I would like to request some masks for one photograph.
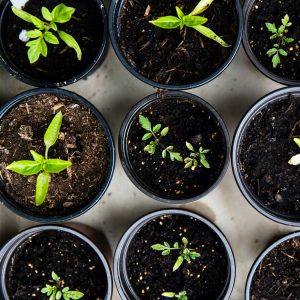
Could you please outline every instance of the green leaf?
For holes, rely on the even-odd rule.
[[[180,19],[174,16],[164,16],[152,21],[148,21],[152,24],[160,28],[167,29],[174,29],[178,27],[179,27],[182,22]]]
[[[142,116],[144,115],[139,115],[139,122],[143,129],[148,130],[146,131],[150,131],[152,130],[152,126],[150,120],[146,117]]]
[[[206,159],[204,155],[203,156],[201,155],[200,163],[201,161],[201,163],[204,167],[209,169],[210,168],[210,164],[206,161]]]
[[[209,28],[202,25],[196,25],[198,26],[194,26],[193,28],[208,38],[213,40],[220,44],[221,46],[226,47],[230,47],[226,42],[217,35],[210,29]]]
[[[281,49],[279,49],[279,53],[283,56],[287,56],[288,54],[285,50]]]
[[[13,13],[18,17],[25,21],[29,23],[32,23],[32,18],[31,20],[32,15],[28,13],[23,10],[21,10],[13,6],[11,8]]]
[[[26,32],[27,37],[32,38],[37,38],[43,35],[43,34],[40,30],[36,29],[32,30]]]
[[[29,160],[19,160],[21,161],[16,161],[6,167],[6,169],[10,170],[22,175],[29,176],[34,175],[38,173],[42,170],[42,166],[40,162],[33,161]]]
[[[33,150],[30,150],[30,152],[34,160],[34,161],[38,162],[42,164],[44,160],[44,157]]]
[[[285,41],[286,43],[290,43],[294,42],[294,38],[286,38]]]
[[[177,6],[175,7],[176,9],[176,11],[179,19],[182,19],[184,15],[183,11]]]
[[[184,16],[183,19],[183,24],[187,26],[188,27],[193,27],[199,25],[205,24],[208,20],[207,18],[199,16],[191,16],[187,15],[189,16]]]
[[[41,289],[41,293],[48,293],[49,289],[48,287],[45,287]]]
[[[166,256],[170,254],[170,249],[167,249],[163,251],[162,254],[164,256]]]
[[[185,259],[181,256],[179,256],[176,261],[173,267],[173,272],[180,268],[180,267],[182,264],[184,260]]]
[[[41,39],[41,44],[42,50],[41,52],[42,56],[47,57],[48,52],[48,48],[46,43],[44,39]]]
[[[278,36],[277,32],[276,34],[274,34],[271,36],[270,37],[271,40],[277,38]]]
[[[188,239],[184,237],[182,239],[182,243],[186,246],[188,243]]]
[[[276,68],[280,63],[281,62],[280,57],[278,53],[277,53],[273,56],[272,60],[273,66],[273,68]]]
[[[43,21],[36,17],[31,15],[31,20],[32,22],[38,29],[43,30],[45,29],[45,25]]]
[[[53,16],[52,15],[48,9],[49,8],[43,7],[42,7],[41,11],[44,19],[50,22],[53,20]]]
[[[165,136],[167,135],[169,131],[169,127],[167,127],[163,128],[164,129],[160,132],[160,136],[164,137]]]
[[[49,300],[55,300],[55,297],[56,293],[54,293],[50,296]]]
[[[57,37],[53,34],[51,32],[47,31],[48,32],[45,32],[44,36],[44,40],[49,43],[52,44],[59,44],[59,41]]]
[[[54,299],[59,300],[60,300],[62,296],[62,292],[60,291],[59,290],[56,294],[56,298]]]
[[[40,37],[36,39],[28,42],[27,44],[26,42],[26,46],[29,47],[28,52],[27,54],[29,59],[30,63],[31,64],[35,63],[39,58],[42,53],[43,48],[42,47],[42,43],[43,39],[44,38]]]
[[[54,31],[58,31],[56,30],[58,29],[56,24],[54,22],[50,22],[50,26]]]
[[[186,141],[186,146],[190,151],[194,152],[194,148],[191,143],[190,143]]]
[[[269,49],[266,54],[269,56],[271,56],[275,54],[276,52],[277,54],[277,49],[275,48],[271,48],[273,49]]]
[[[78,291],[69,291],[65,293],[70,299],[77,300],[82,298],[83,296],[84,298],[84,294],[82,292]]]
[[[76,51],[77,55],[77,58],[80,62],[82,57],[82,52],[80,47],[76,40],[69,34],[65,32],[60,30],[61,31],[58,31],[59,36],[67,45],[68,46]]]
[[[269,32],[270,30],[270,32],[275,34],[276,33],[277,35],[277,29],[275,24],[273,23],[265,23],[265,24],[267,28]]]
[[[179,249],[179,243],[177,242],[175,242],[173,246],[175,249]]]
[[[151,246],[152,249],[157,251],[161,251],[165,250],[165,246],[161,244],[155,244]]]
[[[284,32],[285,28],[285,26],[283,25],[281,25],[278,30],[278,33],[281,34]]]
[[[63,4],[59,4],[52,10],[51,14],[53,18],[53,21],[57,23],[64,23],[68,22],[71,18],[75,11],[75,9],[71,7],[69,7]]]
[[[193,161],[192,160],[188,162],[187,162],[184,167],[185,169],[189,168],[193,165]]]
[[[48,173],[44,172],[38,175],[36,183],[36,196],[35,198],[36,206],[38,206],[42,205],[46,198],[48,190],[49,183],[49,179],[50,175]]]
[[[66,288],[63,288],[62,292],[64,293],[69,291],[69,287],[64,287]]]
[[[292,140],[296,143],[299,148],[300,148],[300,138],[295,138]]]
[[[44,136],[44,142],[46,146],[46,158],[47,160],[47,155],[48,149],[56,143],[60,130],[63,118],[62,112],[60,111],[59,111],[52,120],[46,131],[45,135]]]
[[[67,168],[72,166],[72,163],[69,161],[67,161],[59,159],[48,159],[44,161],[44,170],[49,173],[59,173]]]
[[[52,270],[51,276],[54,281],[58,282],[60,279],[60,277],[53,271]]]
[[[166,158],[167,154],[167,150],[165,148],[162,152],[162,158]]]
[[[183,160],[183,159],[180,153],[176,152],[168,152],[170,153],[170,157],[171,161],[178,160],[176,161],[182,162]]]
[[[214,0],[201,0],[198,4],[189,15],[192,16],[198,15],[202,13],[206,10],[207,10]]]
[[[152,137],[152,133],[146,133],[142,138],[143,141],[150,139]]]
[[[174,298],[176,294],[173,292],[165,292],[161,294],[163,295],[162,296],[169,298]]]
[[[155,133],[157,133],[161,128],[161,124],[156,124],[158,125],[155,125],[152,131]]]
[[[287,25],[289,21],[289,17],[287,13],[284,17],[284,18],[281,19],[282,24],[285,26]]]

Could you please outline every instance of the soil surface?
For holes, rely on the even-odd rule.
[[[8,112],[0,122],[0,154],[2,181],[2,191],[6,192],[12,198],[16,205],[35,214],[46,216],[69,214],[80,209],[88,204],[99,192],[108,173],[109,163],[109,149],[107,136],[93,113],[87,108],[67,97],[59,97],[47,94],[43,94],[29,98]],[[34,150],[43,155],[45,154],[45,146],[43,140],[44,134],[54,116],[60,110],[64,115],[60,134],[57,143],[49,149],[49,158],[58,158],[71,161],[74,165],[58,174],[51,174],[51,180],[47,197],[43,205],[38,207],[35,206],[35,192],[36,176],[24,176],[5,169],[6,166],[14,161],[32,159],[30,150]]]
[[[139,298],[144,299],[169,299],[160,295],[164,292],[179,292],[185,290],[189,300],[209,300],[218,299],[224,288],[228,274],[228,258],[224,245],[218,236],[206,225],[194,218],[175,214],[173,215],[165,215],[154,219],[142,227],[131,242],[129,250],[127,254],[127,272],[130,282]],[[173,272],[172,269],[179,255],[177,250],[173,250],[169,255],[163,257],[160,251],[155,251],[151,249],[151,245],[167,242],[172,246],[177,241],[181,247],[182,237],[186,237],[189,242],[188,247],[194,251],[198,252],[201,256],[189,264],[186,260],[177,271]]]
[[[51,276],[52,270],[59,276],[65,287],[69,287],[72,290],[78,290],[85,294],[83,299],[92,300],[103,300],[107,292],[107,280],[104,267],[97,254],[90,246],[80,239],[68,233],[51,230],[33,235],[17,248],[10,261],[8,269],[6,282],[8,289],[8,293],[11,299],[19,300],[30,299],[50,299],[46,295],[41,293],[41,289],[47,284],[54,286]]]
[[[294,238],[281,244],[271,251],[263,260],[258,267],[253,278],[251,289],[251,300],[284,300],[291,299],[295,300],[300,299],[300,259],[299,261],[300,253],[300,238]]]
[[[61,40],[59,45],[48,44],[48,55],[46,58],[42,57],[32,66],[29,62],[27,54],[28,49],[23,42],[19,41],[19,34],[22,29],[30,30],[34,29],[34,25],[26,22],[16,16],[11,12],[10,5],[6,7],[6,12],[4,15],[1,27],[4,49],[8,59],[21,74],[25,74],[36,80],[48,82],[62,82],[70,79],[84,71],[95,59],[103,38],[103,22],[95,1],[77,0],[65,0],[63,3],[68,6],[76,8],[76,10],[72,18],[69,22],[61,24],[57,24],[58,28],[70,34],[75,38],[82,50],[82,61],[78,60],[75,50],[70,48]],[[63,1],[57,0],[44,0],[42,6],[40,0],[30,0],[24,9],[42,20],[41,7],[45,5],[51,12],[54,7]],[[54,33],[58,38],[58,34]]]
[[[198,151],[200,146],[211,151],[205,156],[210,165],[210,169],[202,167],[197,167],[194,172],[190,169],[184,169],[185,162],[171,161],[169,156],[163,160],[162,155],[163,148],[160,144],[156,151],[153,156],[144,151],[144,147],[153,139],[142,141],[142,137],[146,132],[139,123],[139,118],[137,115],[131,125],[128,136],[128,150],[131,166],[139,179],[146,188],[151,190],[154,194],[175,199],[186,199],[200,194],[212,186],[218,178],[224,167],[226,156],[226,151],[225,138],[223,134],[221,126],[218,121],[211,113],[208,109],[198,102],[185,98],[178,99],[170,98],[166,98],[155,101],[138,113],[149,118],[153,126],[156,124],[161,124],[162,128],[169,127],[169,133],[164,137],[160,138],[161,143],[166,147],[172,145],[174,146],[174,151],[180,152],[184,158],[189,157],[190,152],[186,147],[185,142],[187,141],[193,144],[195,151]]]
[[[300,149],[293,141],[293,137],[300,137],[300,97],[291,95],[285,99],[269,105],[256,114],[244,134],[239,150],[239,167],[242,173],[243,178],[253,194],[268,208],[282,214],[286,214],[291,216],[300,217],[300,166],[289,166],[288,162],[292,156],[300,153]]]
[[[175,6],[179,6],[185,14],[190,13],[198,3],[198,0],[185,1],[181,0],[166,0],[162,1],[150,0],[146,1],[132,0],[124,0],[119,21],[120,23],[120,31],[118,43],[121,50],[127,61],[144,76],[156,82],[164,84],[176,84],[174,85],[194,83],[203,79],[214,73],[219,67],[225,63],[231,52],[237,37],[238,27],[236,13],[234,6],[234,1],[230,0],[215,1],[203,15],[208,18],[208,22],[204,25],[210,28],[232,47],[225,48],[212,40],[205,37],[195,30],[190,28],[168,30],[159,28],[148,22],[159,17],[168,15],[177,16]]]
[[[299,21],[300,15],[300,0],[287,0],[283,1],[275,0],[255,0],[249,16],[248,28],[249,42],[252,50],[259,62],[271,72],[283,78],[295,80],[300,80],[300,25]],[[266,53],[277,41],[269,39],[272,33],[268,31],[265,25],[266,22],[275,23],[277,29],[281,24],[281,19],[288,13],[292,26],[288,28],[287,36],[296,39],[293,43],[283,46],[283,49],[288,52],[288,56],[286,57],[281,56],[281,64],[276,67],[278,68],[273,68],[272,59]]]

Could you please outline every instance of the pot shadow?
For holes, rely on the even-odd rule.
[[[6,208],[2,206],[2,208],[0,203],[0,250],[5,243],[19,232],[19,228],[18,223],[16,219],[16,215],[15,215]]]

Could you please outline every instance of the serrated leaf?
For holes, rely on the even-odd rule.
[[[186,141],[186,146],[190,151],[194,152],[194,148],[192,144]]]
[[[200,14],[204,12],[206,10],[207,10],[214,0],[201,0],[189,15],[191,16],[195,16]]]
[[[49,173],[59,173],[67,168],[72,166],[72,163],[69,161],[67,161],[59,159],[48,159],[44,161],[44,170]]]
[[[30,38],[37,38],[41,36],[42,36],[43,33],[39,30],[37,29],[33,29],[35,30],[31,30],[26,32],[26,36]]]
[[[84,298],[84,294],[82,292],[78,291],[69,291],[64,294],[68,295],[66,296],[73,300],[77,300],[82,298],[83,296]]]
[[[43,39],[42,37],[38,37],[40,38],[31,41],[25,44],[28,48],[29,46],[28,53],[27,53],[30,63],[31,64],[35,63],[39,58],[42,53],[42,44],[41,44]]]
[[[294,42],[294,38],[286,38],[285,41],[286,43],[290,43]]]
[[[53,20],[52,14],[50,12],[48,8],[44,7],[42,7],[41,11],[44,19],[50,22]]]
[[[34,175],[38,173],[42,170],[42,166],[40,162],[28,160],[19,160],[21,161],[16,161],[6,167],[6,169],[13,171],[17,173],[25,176],[29,176]]]
[[[71,18],[75,11],[75,9],[71,7],[69,7],[63,4],[59,4],[52,10],[51,14],[54,22],[59,23],[64,23],[68,22]]]
[[[28,13],[23,10],[17,8],[13,6],[11,8],[13,13],[18,17],[25,21],[29,23],[32,23],[32,18],[31,20],[32,15]]]
[[[165,250],[165,246],[161,244],[155,244],[151,246],[152,249],[157,251],[161,251]]]
[[[275,24],[273,23],[265,23],[265,24],[267,28],[269,32],[270,30],[270,32],[275,34],[276,33],[277,35],[277,29]]]
[[[208,20],[207,18],[199,16],[184,16],[182,20],[184,25],[186,25],[188,27],[193,27],[198,25],[202,25],[206,23]]]
[[[161,129],[161,124],[158,124],[154,126],[152,130],[155,134],[156,133]]]
[[[170,157],[171,161],[178,160],[176,161],[182,162],[183,160],[183,159],[180,153],[176,152],[168,152],[170,153]]]
[[[44,172],[38,175],[36,183],[36,195],[35,200],[36,206],[38,206],[42,205],[46,198],[48,190],[49,184],[49,179],[50,175],[48,173]]]
[[[179,256],[176,261],[173,267],[173,272],[179,269],[182,264],[184,260],[185,259],[181,256]]]
[[[56,32],[58,32],[59,36],[67,45],[69,47],[75,50],[77,55],[77,58],[80,62],[82,57],[82,52],[80,47],[78,43],[77,42],[74,37],[73,37],[69,34],[63,31],[60,30]]]
[[[287,14],[284,16],[285,17],[281,19],[282,24],[285,26],[288,24],[289,20],[289,16]]]
[[[266,54],[269,56],[271,56],[275,54],[276,52],[277,54],[277,49],[273,48],[272,48],[268,50]]]
[[[152,137],[152,133],[146,133],[142,138],[143,141],[150,139]]]
[[[202,25],[197,25],[192,27],[203,35],[210,39],[211,39],[218,43],[223,47],[230,47],[223,39],[216,34],[210,29],[209,28]]]
[[[167,135],[169,131],[169,127],[165,127],[165,129],[164,127],[160,133],[160,137],[161,136],[163,137]]]
[[[277,53],[273,56],[272,60],[273,66],[273,68],[276,68],[280,63],[281,62],[280,57],[278,53]]]
[[[148,21],[152,24],[160,28],[167,29],[174,29],[178,27],[179,27],[182,22],[180,19],[174,16],[164,16],[152,21]]]
[[[31,20],[32,22],[38,29],[43,30],[45,29],[45,25],[43,21],[36,17],[31,15]]]
[[[49,43],[52,44],[59,44],[59,41],[57,37],[52,33],[48,31],[46,32],[45,32],[44,36],[44,40]]]
[[[149,119],[146,117],[142,115],[139,115],[139,122],[143,129],[148,130],[146,131],[151,131],[152,129],[152,125]]]
[[[288,164],[289,163],[291,165],[297,166],[295,165],[300,165],[300,154],[298,154],[294,156],[289,160]]]

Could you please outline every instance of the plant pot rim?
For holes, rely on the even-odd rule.
[[[250,11],[253,5],[256,0],[245,0],[243,7],[244,27],[244,33],[243,31],[242,41],[243,47],[247,55],[252,63],[256,68],[259,71],[270,79],[278,83],[285,85],[291,86],[300,85],[300,80],[294,80],[285,78],[277,75],[269,70],[260,63],[251,49],[249,42],[248,35],[248,22]]]
[[[130,161],[127,149],[127,143],[126,143],[131,126],[132,121],[139,111],[156,101],[162,99],[159,92],[152,94],[145,97],[134,105],[127,114],[122,123],[119,134],[119,140],[118,144],[120,161],[125,172],[134,185],[142,192],[153,199],[164,203],[173,204],[183,204],[192,202],[198,200],[211,192],[221,181],[225,175],[229,164],[230,142],[229,134],[225,123],[214,107],[200,97],[183,91],[165,91],[162,98],[187,98],[198,103],[203,106],[213,115],[220,125],[220,129],[223,134],[224,140],[224,147],[226,151],[224,165],[222,170],[219,176],[213,184],[205,191],[194,196],[180,199],[173,199],[175,198],[156,194],[147,187],[138,177],[130,165]]]
[[[268,254],[275,248],[288,240],[298,237],[300,237],[300,231],[296,231],[285,235],[270,245],[264,250],[263,250],[252,265],[247,278],[245,290],[245,299],[247,300],[251,300],[250,297],[251,286],[254,275],[256,270],[259,265]]]
[[[230,64],[234,58],[240,46],[242,37],[243,29],[243,19],[241,5],[239,0],[232,0],[236,11],[237,25],[237,30],[235,43],[229,56],[227,59],[214,73],[207,77],[194,83],[184,84],[171,85],[159,83],[152,80],[138,72],[127,60],[122,53],[118,46],[117,34],[118,34],[120,30],[118,27],[118,18],[121,9],[121,5],[124,0],[112,0],[110,4],[109,13],[108,20],[109,18],[109,33],[112,45],[115,52],[119,60],[122,64],[131,74],[144,83],[156,88],[170,90],[185,90],[195,88],[203,85],[211,81],[220,75]],[[117,8],[118,4],[120,6]],[[118,10],[118,13],[115,12]]]
[[[4,300],[9,299],[5,297],[5,271],[11,257],[11,256],[18,246],[29,237],[35,234],[48,230],[62,231],[73,235],[82,240],[92,248],[99,258],[105,270],[107,281],[107,292],[105,300],[110,300],[112,296],[113,283],[112,282],[112,276],[109,265],[105,257],[98,247],[84,234],[74,229],[64,225],[36,225],[38,226],[31,227],[24,230],[19,233],[7,242],[0,250],[0,263],[1,269],[0,269],[1,279],[0,277]],[[1,272],[2,268],[3,272]]]
[[[57,216],[44,216],[33,213],[28,210],[21,207],[10,200],[8,195],[4,195],[0,189],[0,203],[2,202],[8,208],[16,214],[24,218],[37,222],[50,223],[65,222],[81,215],[90,209],[96,204],[98,203],[105,193],[111,181],[114,172],[115,164],[115,148],[112,134],[107,122],[103,116],[94,105],[84,98],[73,92],[57,88],[38,88],[23,92],[7,101],[0,109],[0,121],[6,113],[11,109],[23,101],[33,96],[41,94],[51,94],[59,96],[69,97],[78,102],[83,106],[89,108],[101,125],[108,139],[109,153],[109,165],[107,177],[97,195],[88,203],[83,207],[77,211],[67,215]]]
[[[1,53],[1,46],[0,49],[0,63],[9,74],[15,78],[27,84],[38,87],[50,88],[67,86],[76,82],[86,77],[98,67],[102,62],[106,53],[108,42],[108,20],[106,11],[102,0],[93,0],[99,8],[99,13],[101,14],[103,21],[102,23],[103,27],[103,34],[101,44],[98,51],[96,56],[92,62],[81,72],[79,74],[75,74],[72,78],[64,81],[54,82],[44,82],[37,79],[31,78],[29,74],[21,73],[18,70],[14,69],[5,57],[5,53]],[[0,0],[0,8],[2,5],[2,9],[5,6],[10,5],[10,0]],[[0,14],[0,25],[2,22],[4,8]],[[1,40],[1,34],[0,37]]]
[[[251,122],[253,118],[261,109],[265,108],[268,104],[276,102],[284,98],[290,94],[300,94],[300,87],[285,87],[269,93],[261,98],[250,107],[250,108],[244,115],[240,121],[235,132],[232,145],[231,157],[233,174],[236,182],[241,192],[250,205],[256,209],[260,213],[271,220],[285,225],[292,226],[300,226],[300,213],[299,217],[291,216],[287,214],[282,214],[279,212],[268,208],[259,201],[259,198],[251,192],[242,178],[239,168],[239,161],[238,157],[239,149],[240,142],[248,126]]]
[[[232,292],[234,286],[236,274],[236,267],[234,255],[230,245],[222,231],[213,223],[206,218],[194,212],[184,209],[161,209],[147,214],[137,220],[131,225],[127,229],[122,236],[117,245],[114,256],[113,265],[113,274],[115,283],[121,299],[132,299],[130,293],[134,292],[127,277],[124,273],[126,273],[126,256],[130,243],[138,231],[151,220],[162,215],[171,214],[177,214],[195,218],[209,227],[221,240],[225,248],[228,260],[228,278],[223,290],[222,300],[228,300]]]

